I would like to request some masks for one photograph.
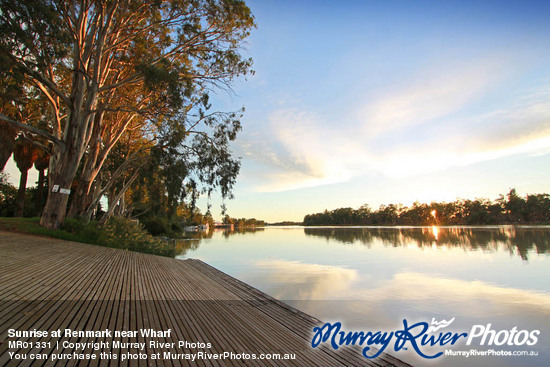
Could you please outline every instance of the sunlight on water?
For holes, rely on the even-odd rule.
[[[550,355],[550,326],[547,321],[550,317],[550,227],[536,227],[528,228],[505,226],[488,227],[410,227],[342,228],[320,227],[265,228],[240,232],[220,232],[195,234],[193,238],[180,242],[182,257],[198,258],[239,279],[324,321],[340,321],[351,330],[395,330],[401,326],[404,318],[413,321],[447,320],[456,317],[452,327],[468,332],[473,325],[490,323],[496,328],[541,329],[541,337],[536,347],[540,354]],[[535,359],[505,359],[493,358],[482,361],[483,365],[538,365]],[[444,366],[469,366],[474,360],[470,359],[446,357]],[[425,363],[406,353],[397,356],[413,363]]]
[[[432,226],[432,232],[435,239],[437,242],[438,238],[439,230],[437,226]],[[435,213],[435,210],[434,211]]]

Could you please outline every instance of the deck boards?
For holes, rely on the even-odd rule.
[[[275,299],[248,285],[223,273],[199,260],[180,260],[28,235],[0,232],[0,342],[0,365],[19,366],[208,366],[279,366],[283,365],[304,366],[408,366],[390,355],[383,355],[374,360],[365,360],[356,348],[343,347],[337,351],[324,347],[314,349],[310,347],[312,329],[322,322]],[[78,338],[16,338],[23,341],[51,342],[51,346],[23,349],[23,353],[70,354],[74,350],[70,348],[55,348],[58,340],[69,340],[73,342],[109,342],[109,347],[100,351],[117,354],[120,358],[89,361],[11,360],[8,353],[18,349],[8,349],[7,329],[26,330],[57,330],[66,328],[77,330],[137,330],[141,329],[172,330],[170,337],[148,338],[116,338],[123,342],[145,342],[147,355],[169,351],[176,353],[194,352],[275,353],[296,353],[296,359],[291,361],[263,360],[199,360],[192,362],[182,359],[150,359],[121,362],[120,353],[140,353],[137,349],[118,349],[113,347],[113,338],[82,337]],[[176,346],[181,341],[212,343],[212,349],[185,350]],[[177,343],[174,348],[149,347],[149,340]],[[82,353],[100,353],[88,347]]]

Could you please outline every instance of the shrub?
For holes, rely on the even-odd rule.
[[[7,181],[7,176],[3,173],[0,172],[0,216],[13,216],[14,212],[15,205],[17,193],[17,189]]]
[[[64,223],[60,226],[60,229],[70,233],[77,233],[83,230],[85,223],[82,221],[78,219],[74,218],[66,218]]]
[[[4,230],[41,235],[72,241],[92,244],[171,257],[175,257],[176,253],[175,246],[167,241],[163,241],[152,236],[145,231],[139,224],[123,218],[115,217],[111,218],[106,224],[102,225],[95,221],[87,222],[77,219],[71,218],[67,218],[59,230],[49,230],[39,225],[39,218],[10,218],[0,217],[0,230]]]
[[[100,238],[101,231],[101,227],[99,226],[98,222],[94,221],[86,222],[80,219],[72,218],[66,218],[65,222],[64,222],[60,228],[62,231],[67,232],[74,235],[74,241],[75,241],[93,244],[98,244],[98,238]]]
[[[139,224],[123,218],[113,217],[101,227],[101,231],[98,240],[98,244],[110,247],[118,248],[164,256],[175,257],[175,250],[174,246],[167,242],[155,238],[142,228]]]
[[[142,224],[145,230],[154,236],[167,235],[170,233],[170,226],[167,221],[157,217],[149,217],[142,220]]]
[[[183,228],[177,223],[173,222],[172,224],[171,222],[171,231],[174,233],[180,233],[180,235],[183,231]]]

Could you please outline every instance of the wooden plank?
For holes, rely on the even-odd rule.
[[[47,307],[42,307],[32,313],[32,317],[24,321],[23,325],[18,324],[20,329],[25,330],[36,328],[44,330],[46,328],[56,329],[49,323],[54,323],[61,317],[68,317],[63,311],[67,310],[72,313],[79,309],[82,301],[75,301],[74,305],[69,305],[68,302],[58,299],[56,299],[55,295],[63,294],[64,297],[69,297],[74,294],[75,300],[79,300],[82,295],[74,293],[76,288],[81,285],[79,272],[75,270],[83,271],[87,274],[95,269],[92,267],[81,266],[79,269],[71,266],[64,268],[56,268],[57,271],[53,274],[54,278],[64,277],[65,281],[58,283],[53,282],[47,289],[46,298],[43,298],[45,293],[40,293],[40,297],[34,298],[40,300],[55,300],[52,302],[48,302]],[[24,341],[36,341],[36,339],[30,338],[23,338]],[[5,356],[0,356],[0,366],[4,361]],[[95,256],[90,256],[89,261],[93,261]],[[68,270],[70,274],[65,274],[64,270]],[[27,361],[22,361],[23,366]],[[90,277],[91,281],[95,278]],[[31,300],[33,295],[30,295]],[[26,284],[22,283],[22,286]]]
[[[58,301],[59,307],[55,313],[50,316],[44,324],[40,326],[43,330],[54,330],[66,328],[73,330],[82,330],[83,325],[90,316],[94,305],[97,301],[94,296],[98,288],[102,286],[105,279],[104,273],[109,267],[86,266],[80,269],[76,269],[72,266],[69,271],[65,273],[63,268],[60,269],[59,274],[65,274],[67,277],[71,275],[76,276],[75,281],[70,282],[70,290]],[[53,350],[54,338],[51,337],[46,339],[42,338],[41,341],[50,341],[52,346],[51,348],[44,350],[35,347],[28,353],[46,353],[50,354]],[[31,366],[31,360],[21,362],[20,367]],[[98,256],[90,256],[89,263],[93,264],[98,260]],[[72,352],[73,350],[60,349],[60,353]],[[99,258],[104,264],[104,258]],[[85,338],[78,340],[83,342]],[[105,253],[93,254],[100,255]],[[72,340],[76,341],[73,337]]]
[[[232,290],[236,294],[242,294],[256,308],[275,318],[292,332],[297,333],[304,339],[310,340],[313,327],[325,324],[319,320],[282,302],[277,300],[253,287],[230,276],[199,260],[191,259],[187,260],[194,267],[202,273],[208,275],[217,280],[227,288]],[[394,365],[398,365],[403,362],[385,352],[376,359],[364,361],[364,365],[381,366]],[[340,353],[336,353],[338,357],[343,357],[340,362],[345,363],[350,353],[359,353],[357,348],[344,348]],[[335,353],[331,349],[328,353]],[[376,347],[371,349],[376,352]],[[293,316],[288,316],[290,312]]]
[[[265,353],[297,353],[297,359],[290,364],[298,366],[326,366],[359,365],[382,366],[409,366],[398,359],[386,354],[371,362],[363,358],[357,348],[342,348],[337,351],[324,347],[314,349],[309,346],[313,327],[323,323],[198,260],[180,260],[33,236],[0,232],[0,263],[4,271],[0,275],[0,300],[8,306],[0,311],[0,341],[7,339],[7,329],[12,328],[20,330],[54,330],[68,328],[75,330],[134,330],[145,329],[162,330],[173,329],[170,337],[146,338],[139,335],[135,338],[119,338],[121,342],[146,342],[145,352],[149,355],[166,351],[181,353],[183,349],[176,347],[164,348],[148,345],[149,340],[177,344],[178,340],[212,343],[212,348],[204,352]],[[141,352],[137,349],[121,350],[114,347],[110,337],[110,346],[101,351],[118,355],[119,359],[87,361],[15,361],[9,359],[7,342],[0,343],[0,365],[39,366],[186,366],[280,366],[283,361],[271,360],[239,360],[231,359],[190,361],[174,359],[120,361],[120,354],[127,352]],[[72,353],[72,349],[35,346],[32,353]],[[97,337],[77,337],[70,340],[81,343],[107,341]],[[51,337],[45,338],[20,338],[26,340],[57,342],[60,338]],[[88,345],[82,353],[92,353],[92,348]]]

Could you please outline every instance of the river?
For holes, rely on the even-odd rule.
[[[341,321],[345,331],[395,331],[404,329],[404,319],[409,325],[419,322],[428,323],[453,320],[449,326],[436,332],[479,334],[467,345],[465,336],[453,345],[420,348],[429,356],[447,350],[460,351],[477,350],[492,354],[520,352],[538,352],[538,356],[442,356],[432,360],[422,358],[410,348],[396,352],[392,343],[387,350],[397,357],[415,365],[446,366],[546,366],[550,356],[550,226],[537,227],[485,226],[481,227],[270,227],[231,232],[219,231],[192,234],[190,238],[179,242],[180,258],[197,258],[257,288],[270,295],[326,322]],[[496,336],[490,346],[491,333]],[[540,333],[530,334],[538,329]]]

